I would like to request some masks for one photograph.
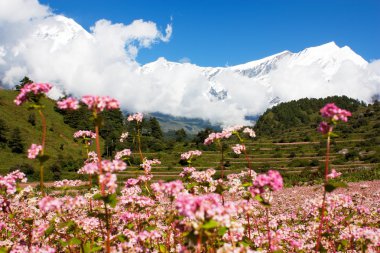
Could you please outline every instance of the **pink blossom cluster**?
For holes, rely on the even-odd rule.
[[[121,151],[120,151],[115,154],[115,159],[117,160],[121,160],[125,157],[127,156],[131,156],[132,153],[130,149],[125,149]]]
[[[30,148],[28,150],[28,158],[31,159],[35,159],[39,154],[42,150],[42,145],[32,144]]]
[[[108,96],[98,96],[86,95],[81,98],[82,102],[87,105],[90,110],[94,110],[97,112],[101,112],[105,109],[110,110],[121,108],[119,102],[115,99]]]
[[[49,92],[51,89],[52,87],[53,86],[47,83],[30,83],[25,85],[21,88],[20,92],[14,101],[15,104],[16,102],[16,105],[20,105],[25,102],[28,98],[29,93],[32,93],[36,95],[41,94],[45,94]]]
[[[97,161],[93,161],[95,162],[90,162],[85,164],[82,168],[79,169],[77,173],[80,174],[86,174],[91,175],[100,173],[99,172],[99,170]]]
[[[98,157],[96,152],[92,151],[90,151],[87,155],[88,158],[87,159],[85,162],[85,164],[90,163],[97,163],[98,161]]]
[[[60,211],[61,205],[62,207],[62,202],[60,199],[50,196],[46,196],[39,201],[38,205],[40,210],[44,212],[49,212]]]
[[[109,172],[106,172],[106,173],[99,175],[99,183],[105,186],[105,192],[108,194],[112,194],[116,192],[117,186],[117,179],[116,175]]]
[[[152,165],[162,164],[161,163],[158,159],[148,160],[150,159],[144,159],[143,163],[139,165],[143,168],[146,173],[150,173],[151,171]]]
[[[136,120],[134,121],[141,123],[143,119],[143,114],[141,113],[136,113],[132,115],[129,115],[127,119],[128,121],[132,121]]]
[[[277,191],[282,189],[283,187],[283,180],[281,175],[278,171],[270,170],[265,174],[259,174],[254,181],[252,187],[250,187],[250,190],[253,196],[254,195],[261,194],[265,192],[265,189],[269,189],[271,191]]]
[[[126,140],[128,138],[129,134],[128,132],[125,132],[121,134],[120,139],[119,141],[121,142],[125,142],[123,141]]]
[[[333,121],[337,121],[341,120],[342,121],[347,122],[349,116],[352,116],[351,112],[348,111],[340,108],[338,107],[333,103],[327,103],[320,111],[321,115],[325,118],[329,118],[333,120]]]
[[[89,130],[80,130],[76,132],[73,135],[74,138],[90,138],[95,139],[96,137],[96,133],[93,132]]]
[[[327,178],[332,179],[340,177],[342,173],[341,172],[337,172],[334,168],[333,170],[332,168],[331,173],[330,172],[327,176]]]
[[[162,194],[175,197],[176,196],[184,190],[184,187],[182,181],[176,180],[174,181],[168,182],[166,183],[162,181],[156,182],[158,183],[153,183],[152,182],[151,187],[155,192],[156,194],[160,195]]]
[[[232,147],[233,152],[236,154],[241,154],[243,150],[244,152],[246,149],[245,145],[237,144],[236,145]]]
[[[229,131],[222,130],[224,131],[220,132],[208,134],[210,135],[204,140],[204,144],[207,145],[209,145],[213,143],[214,141],[222,139],[227,139],[233,134]]]
[[[243,133],[246,133],[247,134],[252,138],[256,137],[256,134],[254,130],[250,128],[246,127],[245,129],[244,127]]]
[[[192,159],[190,158],[194,158],[193,157],[202,155],[202,152],[198,150],[192,150],[181,154],[181,160],[185,160],[187,161]]]
[[[187,177],[191,175],[192,173],[193,172],[197,170],[193,167],[184,167],[183,170],[179,175],[181,177]]]
[[[321,109],[320,110],[321,115],[325,118],[329,118],[333,123],[340,121],[342,121],[347,122],[348,118],[348,117],[352,116],[351,112],[345,110],[338,107],[333,103],[328,103]],[[326,133],[332,132],[333,126],[328,123],[324,121],[319,124],[317,130],[323,134],[328,134]]]
[[[18,170],[17,170],[10,173],[5,176],[1,176],[0,174],[0,190],[6,190],[4,191],[8,194],[13,194],[16,192],[16,188],[17,180],[19,180],[26,183],[27,179],[24,173],[23,173]]]
[[[79,109],[79,101],[72,97],[71,97],[58,101],[57,102],[57,106],[59,109],[66,110],[75,110]]]
[[[126,163],[120,160],[114,159],[116,160],[111,161],[107,160],[102,160],[101,164],[103,171],[108,172],[114,173],[115,172],[119,172],[125,170],[127,166]]]
[[[83,185],[86,183],[81,180],[69,180],[65,179],[60,181],[55,181],[54,183],[54,187],[73,187]]]

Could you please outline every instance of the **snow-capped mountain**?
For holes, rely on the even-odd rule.
[[[136,61],[139,50],[150,47],[159,41],[168,41],[171,31],[161,32],[154,23],[137,20],[128,25],[112,23],[106,20],[98,20],[89,32],[73,20],[61,15],[49,15],[20,22],[0,23],[0,82],[9,87],[14,85],[26,75],[33,80],[53,83],[61,89],[77,96],[89,94],[108,95],[118,99],[124,109],[135,112],[139,111],[151,113],[157,112],[178,117],[195,118],[226,125],[237,124],[250,124],[249,120],[262,113],[269,107],[280,102],[307,97],[324,97],[332,95],[345,95],[369,102],[373,96],[380,94],[380,60],[369,63],[347,46],[338,46],[333,42],[305,49],[299,52],[285,51],[260,59],[234,66],[222,67],[206,67],[188,63],[171,62],[162,57],[143,66]],[[60,89],[54,93],[58,98]]]

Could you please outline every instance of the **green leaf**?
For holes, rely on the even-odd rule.
[[[34,219],[32,218],[28,218],[24,219],[24,222],[30,225],[32,225],[34,221]]]
[[[46,229],[44,233],[45,237],[45,238],[49,236],[54,232],[55,228],[54,223],[50,223],[50,226]]]
[[[253,185],[253,183],[251,182],[246,182],[241,185],[244,187],[249,187]]]
[[[151,231],[155,230],[157,227],[155,226],[149,226],[145,228],[145,230],[150,232]]]
[[[81,240],[77,238],[73,237],[75,238],[70,239],[69,244],[70,245],[80,245],[81,244]]]
[[[268,207],[271,205],[263,199],[261,195],[257,194],[259,195],[255,195],[254,199],[258,201],[259,203],[267,207]]]
[[[220,227],[218,230],[218,234],[219,236],[223,236],[227,231],[228,230],[227,227]]]
[[[343,188],[341,187],[345,188],[349,186],[344,182],[339,181],[337,182],[329,182],[329,183],[325,185],[325,188],[326,192],[331,192],[338,188]]]
[[[217,227],[218,225],[219,227],[219,223],[216,221],[212,219],[210,220],[204,224],[202,226],[203,229],[212,229]]]
[[[0,253],[7,253],[8,252],[7,248],[3,247],[0,248]]]
[[[159,252],[162,253],[168,253],[168,251],[165,245],[164,244],[160,244],[159,247]]]
[[[104,200],[104,202],[113,208],[116,207],[117,201],[118,201],[117,199],[117,195],[115,194],[110,194],[112,195],[107,195]]]
[[[127,238],[125,235],[120,234],[120,235],[117,236],[117,239],[121,242],[125,242]]]
[[[198,184],[196,183],[190,183],[186,185],[186,189],[188,190],[192,188]]]
[[[103,200],[103,196],[99,193],[98,193],[94,195],[93,194],[93,199],[96,200]]]

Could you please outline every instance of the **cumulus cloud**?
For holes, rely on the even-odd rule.
[[[136,20],[129,24],[115,23],[104,19],[97,21],[88,32],[72,19],[54,13],[46,6],[39,4],[37,0],[0,0],[0,79],[2,83],[11,87],[18,83],[25,75],[38,82],[49,82],[57,86],[52,95],[59,96],[60,89],[78,96],[87,94],[108,95],[119,99],[124,109],[129,111],[160,112],[176,116],[197,117],[209,120],[214,123],[233,124],[250,124],[244,116],[260,114],[270,106],[271,99],[278,97],[283,101],[306,97],[322,97],[335,94],[346,95],[368,101],[372,95],[380,93],[380,61],[375,61],[369,64],[346,48],[341,50],[332,45],[319,52],[311,49],[304,54],[305,58],[300,60],[301,54],[291,54],[280,59],[272,58],[265,62],[252,63],[238,68],[223,67],[219,68],[200,67],[190,63],[189,58],[183,58],[180,63],[168,62],[163,57],[154,62],[142,66],[135,60],[141,49],[153,47],[157,43],[169,42],[173,31],[172,24],[167,24],[165,31],[161,31],[153,21]],[[324,60],[319,58],[322,51],[327,54]],[[327,60],[333,57],[332,64]],[[342,63],[336,59],[344,59]]]

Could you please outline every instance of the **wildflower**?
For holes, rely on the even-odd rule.
[[[150,160],[146,159],[144,159],[143,164],[140,164],[140,166],[144,169],[146,173],[149,173],[151,170],[151,166],[155,164],[161,164],[161,162],[157,159]]]
[[[321,132],[323,134],[327,134],[330,130],[331,132],[331,128],[328,123],[323,121],[323,122],[320,123],[317,129],[317,131]]]
[[[39,201],[39,205],[38,203],[40,210],[42,210],[44,212],[54,211],[58,211],[61,207],[62,206],[62,202],[58,199],[50,196],[47,196],[45,197]]]
[[[59,109],[63,109],[63,110],[67,109],[72,110],[77,110],[79,107],[79,101],[74,98],[70,97],[63,100],[57,102],[57,105]]]
[[[76,132],[75,132],[73,136],[75,138],[90,138],[95,139],[96,137],[96,133],[93,132],[88,130],[80,130]]]
[[[85,95],[87,96],[83,96],[81,100],[83,103],[87,105],[90,110],[95,110],[96,112],[100,112],[104,110],[105,109],[111,110],[113,109],[117,109],[120,107],[119,102],[115,99],[105,96],[101,97],[97,96]]]
[[[129,133],[127,132],[123,132],[125,133],[122,133],[119,141],[121,142],[125,142],[123,141],[126,140],[128,137]]]
[[[133,121],[136,120],[136,121],[141,123],[143,119],[143,114],[141,113],[135,113],[135,114],[128,116],[127,120],[129,121]]]
[[[16,105],[20,105],[29,99],[29,94],[32,93],[35,95],[44,94],[48,93],[52,87],[53,86],[47,83],[30,83],[25,85],[21,88],[21,89],[19,94],[14,101],[15,104],[16,102]]]
[[[108,194],[112,194],[116,192],[117,184],[117,178],[115,174],[112,174],[109,172],[106,173],[101,175],[99,175],[99,183],[100,185],[104,185]]]
[[[97,162],[91,162],[86,164],[82,167],[82,168],[78,170],[78,174],[87,174],[91,175],[94,174],[98,174],[99,172],[99,171],[98,167]]]
[[[246,133],[252,138],[256,137],[255,131],[250,128],[245,128],[243,131],[243,133]]]
[[[233,149],[233,150],[235,154],[241,154],[241,152],[246,150],[246,149],[245,145],[237,144],[231,148]]]
[[[131,156],[131,152],[132,153],[130,149],[125,149],[116,153],[115,158],[116,160],[120,160],[124,157],[127,156]]]
[[[327,103],[320,111],[322,117],[326,118],[330,118],[334,121],[338,121],[340,120],[346,122],[347,122],[348,118],[346,118],[352,115],[349,111],[342,109],[338,107],[333,103]]]
[[[331,179],[339,177],[342,173],[338,172],[334,169],[332,169],[331,173],[327,175],[327,178]]]
[[[254,195],[260,194],[265,192],[265,189],[269,189],[271,191],[277,191],[283,188],[283,181],[282,177],[278,171],[270,170],[269,170],[267,174],[262,174],[258,175],[253,183],[253,186],[249,188],[253,196]]]
[[[181,154],[181,160],[187,160],[187,161],[194,157],[195,156],[199,156],[203,153],[202,152],[198,150],[193,150],[195,151],[189,151],[185,153]]]
[[[42,145],[32,144],[30,148],[28,150],[28,158],[31,159],[35,159],[42,150]]]

